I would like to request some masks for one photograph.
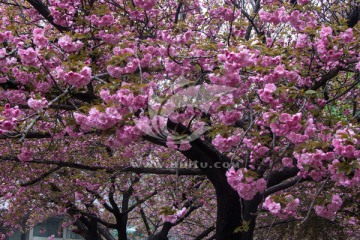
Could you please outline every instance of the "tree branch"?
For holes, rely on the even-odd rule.
[[[26,162],[29,164],[39,164],[56,165],[62,167],[66,167],[83,170],[93,171],[97,171],[104,170],[109,173],[127,173],[146,174],[169,175],[186,175],[190,176],[205,175],[199,169],[181,168],[168,168],[142,167],[120,166],[111,167],[97,166],[93,166],[85,165],[77,163],[69,162],[65,162],[46,160],[33,159],[33,160]],[[1,156],[0,161],[7,161],[22,162],[16,157],[7,157]]]
[[[268,186],[267,184],[268,188],[269,188],[278,184],[286,180],[295,176],[296,176],[299,171],[299,169],[295,167],[291,168],[284,168],[283,170],[274,172],[269,175],[271,176],[268,176],[268,181],[267,179]]]
[[[340,71],[342,68],[339,66],[331,70],[322,76],[319,81],[316,82],[311,88],[311,90],[317,90],[321,87],[325,85],[328,81],[337,76]],[[314,78],[313,80],[315,81]]]
[[[216,229],[214,228],[216,227],[212,226],[210,227],[205,230],[193,240],[200,240],[204,238],[210,234],[210,233]]]
[[[56,171],[62,168],[61,166],[58,166],[53,169],[41,175],[37,178],[33,180],[23,183],[20,184],[21,187],[25,187],[33,185],[44,179]]]
[[[51,15],[50,11],[46,5],[40,0],[27,0],[37,12],[42,15],[45,19],[59,31],[62,32],[69,31],[69,28],[67,27],[62,26],[55,23],[54,24],[54,19]]]

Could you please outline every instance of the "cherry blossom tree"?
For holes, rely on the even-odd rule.
[[[355,0],[289,0],[207,0],[196,1],[180,0],[47,0],[0,0],[0,11],[3,17],[0,23],[0,130],[1,152],[0,196],[3,207],[4,228],[11,230],[20,227],[30,227],[51,215],[69,215],[64,225],[70,225],[86,239],[116,239],[111,231],[115,230],[118,239],[127,239],[127,226],[140,225],[141,239],[168,239],[171,235],[183,239],[252,239],[256,225],[271,219],[281,222],[290,219],[305,223],[314,211],[318,216],[333,220],[340,216],[354,226],[359,219],[358,208],[350,199],[358,194],[360,179],[359,76],[360,66],[359,43],[359,3]],[[352,234],[356,236],[358,229],[354,228]]]

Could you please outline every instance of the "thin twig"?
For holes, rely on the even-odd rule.
[[[312,209],[314,205],[317,198],[323,189],[325,185],[328,181],[330,177],[330,174],[325,180],[321,186],[318,190],[312,202],[311,203],[308,211],[305,218],[301,221],[300,225],[304,223],[306,221],[307,221],[310,215]]]
[[[27,134],[32,128],[40,117],[40,113],[45,110],[40,110],[42,111],[38,111],[38,115],[33,119],[24,132],[18,142],[20,143],[23,142],[26,137]],[[74,87],[69,87],[61,94],[55,98],[47,104],[47,108],[52,106],[52,105],[58,101],[70,91]]]

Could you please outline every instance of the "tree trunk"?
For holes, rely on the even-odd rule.
[[[121,216],[121,217],[117,219],[118,225],[117,232],[118,230],[118,240],[125,240],[129,239],[127,237],[127,231],[126,233],[127,225],[127,219],[128,221],[127,213],[125,216]]]
[[[216,240],[239,240],[242,235],[239,233],[234,233],[234,230],[242,224],[240,199],[237,193],[229,185],[221,187],[216,188],[217,206],[217,210],[216,233]]]
[[[240,203],[240,198],[238,194],[227,182],[226,174],[227,168],[221,166],[217,166],[218,163],[231,163],[231,159],[217,150],[212,144],[197,137],[194,141],[190,142],[191,148],[185,151],[181,151],[182,154],[189,159],[197,163],[198,168],[205,174],[214,187],[216,192],[217,204],[216,235],[216,240],[249,240],[253,239],[253,232],[255,227],[256,213],[258,206],[261,201],[261,199],[258,193],[252,201],[243,201],[243,204]],[[170,131],[175,131],[182,134],[186,133],[190,135],[191,133],[186,126],[168,120],[167,126]],[[235,229],[244,226],[243,221],[248,222],[249,228],[244,231],[240,231],[235,234]]]
[[[150,237],[149,240],[168,240],[168,234],[172,226],[172,224],[168,222],[165,222],[162,229],[161,230],[161,231]]]
[[[248,221],[248,229],[247,231],[243,231],[241,236],[241,240],[248,240],[253,239],[254,229],[255,229],[257,213],[258,207],[262,200],[261,196],[258,193],[252,200],[248,201],[243,201],[243,216],[245,221]]]
[[[256,215],[255,216],[259,203],[261,202],[261,198],[257,195],[253,200],[247,201],[242,200],[242,205],[240,202],[240,198],[237,192],[231,188],[228,184],[221,186],[216,186],[217,208],[216,237],[216,240],[249,240],[253,239],[253,235],[255,227]],[[247,231],[240,231],[235,234],[235,229],[247,225],[248,227]],[[248,224],[243,224],[243,218],[247,223]]]

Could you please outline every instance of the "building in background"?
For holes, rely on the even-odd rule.
[[[54,218],[50,218],[44,222],[37,225],[28,232],[24,233],[19,233],[21,232],[17,231],[11,236],[5,239],[8,240],[48,240],[53,234],[54,236],[53,240],[77,240],[84,239],[79,235],[74,233],[68,228],[63,228],[62,225],[63,218],[62,218],[52,217]]]

